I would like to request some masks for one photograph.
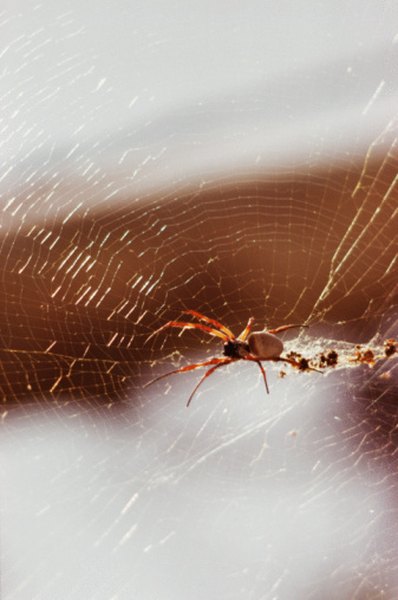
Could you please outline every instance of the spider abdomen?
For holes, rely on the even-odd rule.
[[[272,334],[263,331],[261,332],[257,332],[251,333],[247,341],[250,349],[250,352],[259,358],[264,360],[281,357],[280,356],[283,350],[283,343],[279,338]]]

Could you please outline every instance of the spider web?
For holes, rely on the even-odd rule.
[[[179,23],[168,13],[122,4],[118,14],[101,2],[93,23],[92,7],[72,3],[68,9],[46,3],[5,10],[0,20],[4,35],[2,108],[6,117],[2,141],[1,284],[2,502],[2,598],[141,599],[215,598],[238,599],[396,598],[398,593],[397,499],[397,359],[386,355],[386,340],[397,337],[397,147],[396,6],[351,3],[338,18],[328,1],[306,19],[291,5],[283,21],[257,4],[238,11],[227,4],[182,14]],[[320,356],[336,353],[334,364],[321,364],[323,375],[265,363],[271,395],[266,396],[258,369],[242,361],[218,371],[204,383],[188,411],[184,406],[201,372],[177,375],[144,389],[149,380],[179,366],[221,355],[221,343],[202,332],[167,329],[147,340],[154,331],[189,308],[200,311],[239,333],[252,315],[259,329],[303,322],[310,328],[283,334],[285,353],[294,352],[320,366]],[[183,57],[175,39],[184,40],[196,70]],[[263,36],[268,18],[283,37]],[[348,37],[335,49],[340,26]]]

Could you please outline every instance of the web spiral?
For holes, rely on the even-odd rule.
[[[8,122],[2,142],[1,285],[1,370],[3,449],[2,551],[4,598],[148,598],[210,598],[272,600],[333,598],[392,599],[398,597],[397,494],[397,238],[398,222],[395,42],[383,46],[382,74],[364,52],[353,61],[312,65],[313,75],[301,67],[284,77],[284,62],[271,85],[224,89],[220,95],[186,101],[176,105],[166,91],[161,111],[143,82],[115,93],[104,60],[84,38],[91,27],[84,8],[63,13],[52,7],[46,27],[40,27],[44,6],[30,7],[29,28],[22,13],[3,14],[1,23],[10,40],[1,57],[15,68],[3,70],[6,91],[1,99]],[[169,328],[151,335],[170,320],[181,320],[185,310],[197,310],[239,333],[253,316],[258,330],[297,322],[309,327],[283,333],[284,353],[306,359],[323,374],[265,362],[270,392],[266,395],[259,371],[244,361],[225,367],[206,379],[188,410],[184,406],[202,371],[179,374],[144,388],[150,380],[179,367],[222,355],[222,343],[203,331]],[[319,79],[331,89],[333,105],[343,112],[339,127],[307,118]],[[145,38],[145,58],[163,41],[158,30]],[[344,97],[365,91],[366,103],[353,111]],[[392,6],[383,13],[382,24],[398,22]],[[317,98],[319,115],[329,106],[321,93]],[[23,543],[22,530],[41,544]],[[118,28],[129,12],[126,7],[118,17]],[[264,115],[265,104],[277,124]],[[37,117],[44,108],[48,120]]]

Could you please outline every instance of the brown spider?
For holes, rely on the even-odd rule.
[[[175,321],[170,321],[151,334],[149,339],[167,327],[175,327],[185,329],[199,329],[213,336],[221,338],[224,342],[223,357],[215,357],[203,362],[192,364],[173,370],[154,379],[145,385],[144,388],[170,375],[190,371],[202,367],[213,365],[202,377],[192,392],[187,402],[188,407],[193,397],[200,386],[216,369],[239,360],[248,360],[257,363],[260,369],[267,393],[269,393],[266,374],[261,362],[265,360],[288,363],[299,370],[301,365],[292,358],[282,357],[283,343],[275,334],[297,327],[307,327],[307,325],[301,325],[291,324],[272,329],[259,332],[251,332],[254,319],[250,318],[245,328],[237,338],[228,328],[216,320],[205,316],[195,310],[188,310],[182,312],[195,317],[199,320],[209,324],[205,325],[198,323]],[[307,366],[305,370],[318,370]]]

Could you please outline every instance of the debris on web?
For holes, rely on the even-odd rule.
[[[396,356],[398,351],[398,342],[393,338],[388,338],[380,345],[364,345],[360,344],[354,345],[343,342],[338,342],[332,343],[325,341],[319,345],[323,350],[318,350],[311,356],[295,351],[289,351],[286,355],[293,367],[300,371],[304,371],[315,370],[325,372],[332,369],[341,368],[348,368],[363,364],[373,367],[377,364],[384,362]],[[286,370],[280,370],[280,377],[286,377]]]

